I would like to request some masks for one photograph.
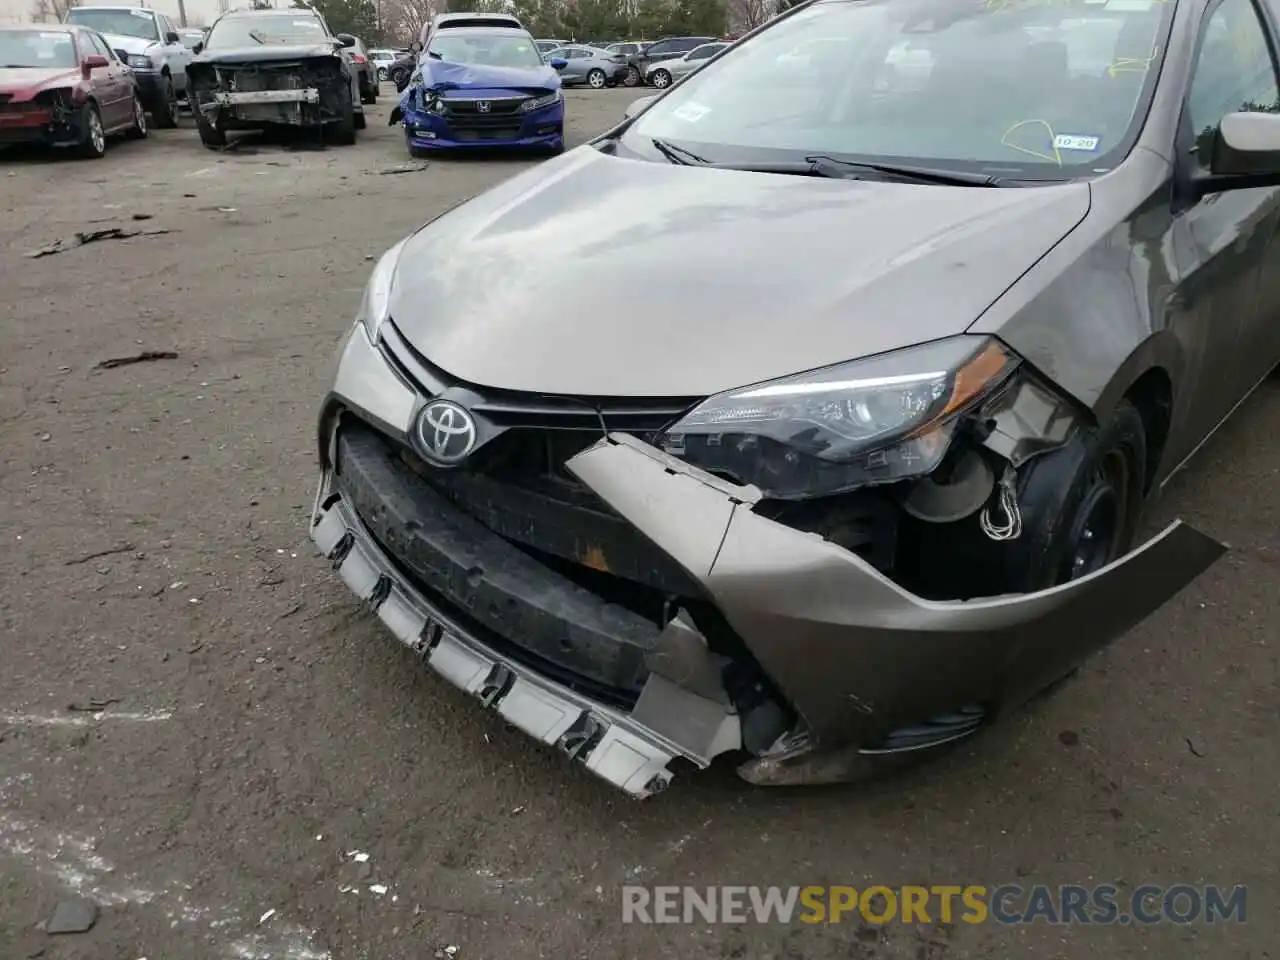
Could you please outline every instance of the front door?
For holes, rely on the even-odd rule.
[[[1218,423],[1274,363],[1274,347],[1269,359],[1264,343],[1270,330],[1267,315],[1280,309],[1280,285],[1273,265],[1278,251],[1275,235],[1280,222],[1280,188],[1257,188],[1210,194],[1179,213],[1174,227],[1176,258],[1182,279],[1176,309],[1187,313],[1182,327],[1194,342],[1184,344],[1186,354],[1199,369],[1189,369],[1185,392],[1199,397],[1195,407],[1181,410],[1187,439],[1179,449],[1169,450],[1171,462],[1178,463]],[[1274,110],[1280,98],[1280,88],[1266,28],[1252,0],[1218,0],[1209,7],[1202,22],[1195,67],[1185,102],[1177,152],[1178,164],[1207,165],[1215,129],[1226,114],[1242,110]]]

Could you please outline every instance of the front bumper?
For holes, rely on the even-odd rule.
[[[895,734],[940,715],[960,715],[974,704],[988,714],[1024,701],[1154,611],[1212,564],[1226,548],[1180,522],[1093,575],[1040,592],[962,601],[928,601],[909,593],[852,552],[757,514],[758,490],[726,483],[625,434],[612,434],[568,460],[567,467],[580,481],[697,582],[798,718],[797,737],[779,741],[747,763],[742,775],[757,782],[793,782],[807,778],[787,772],[790,746],[802,741],[809,755],[852,750],[860,755],[885,753]],[[670,778],[665,763],[680,755],[704,767],[717,754],[742,747],[744,727],[714,677],[725,673],[706,659],[711,645],[682,614],[675,617],[644,656],[649,673],[634,709],[577,693],[525,660],[505,655],[450,619],[409,584],[368,534],[349,499],[333,484],[334,439],[339,416],[350,413],[392,439],[404,443],[426,398],[395,372],[358,324],[342,349],[334,387],[321,418],[321,457],[325,473],[314,519],[315,539],[359,596],[378,599],[379,616],[410,646],[420,645],[425,623],[450,638],[438,670],[445,673],[459,644],[479,660],[464,688],[483,696],[484,680],[497,666],[552,696],[645,744],[627,774],[605,777],[635,795],[645,795]],[[448,579],[442,576],[429,584],[449,594]],[[559,726],[533,734],[550,743]],[[681,701],[642,710],[660,697]],[[686,666],[672,671],[661,664],[678,661]]]
[[[494,148],[520,148],[555,147],[563,143],[564,106],[562,100],[558,103],[518,116],[508,126],[483,129],[454,129],[443,115],[409,109],[401,113],[408,145],[419,149]]]
[[[22,109],[15,108],[0,111],[0,144],[9,145],[24,143],[36,143],[52,146],[62,146],[78,144],[84,140],[87,132],[83,110],[69,111],[60,117],[53,109],[27,107]]]
[[[144,103],[148,106],[163,99],[165,93],[162,81],[162,75],[157,71],[142,71],[135,69],[133,71],[137,88],[140,96]]]
[[[369,534],[343,495],[334,492],[330,474],[322,480],[312,525],[312,538],[350,589],[374,611],[382,622],[401,642],[419,654],[437,673],[531,736],[583,763],[587,769],[633,796],[643,798],[665,789],[672,777],[668,766],[679,756],[705,768],[716,754],[739,747],[740,735],[737,718],[721,704],[693,694],[654,674],[633,709],[626,713],[555,682],[492,649],[427,600],[401,574]]]

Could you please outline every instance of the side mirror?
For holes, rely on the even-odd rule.
[[[203,41],[199,41],[193,46],[192,51],[193,55],[199,55],[203,50],[205,45]]]
[[[341,48],[352,48],[356,43],[356,38],[349,34],[341,33],[334,36]]]
[[[423,49],[423,44],[419,41],[415,40],[410,44],[409,50],[416,55],[421,53]]]
[[[92,54],[84,58],[83,64],[84,70],[89,71],[95,69],[108,67],[111,64],[107,57],[97,54]]]
[[[177,44],[181,43],[181,38],[177,32],[171,31],[164,36],[167,44]]]
[[[1207,170],[1198,170],[1192,177],[1191,188],[1195,198],[1236,189],[1280,186],[1280,115],[1265,113],[1241,113],[1229,114],[1223,118],[1216,130],[1200,135],[1198,148],[1202,157],[1207,153]]]
[[[568,61],[565,59],[556,57],[550,60],[550,66],[557,71],[562,70],[567,67]]]
[[[657,95],[642,96],[627,106],[624,112],[624,119],[629,120],[647,108],[657,97]]]
[[[1280,175],[1280,115],[1266,113],[1232,113],[1223,118],[1214,137],[1210,167],[1211,173],[1220,176]]]

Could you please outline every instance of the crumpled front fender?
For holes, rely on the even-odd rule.
[[[825,746],[872,743],[893,729],[972,703],[999,708],[1025,700],[1156,610],[1216,561],[1227,548],[1179,521],[1134,551],[1089,576],[1040,592],[963,601],[931,602],[904,590],[856,555],[815,535],[793,529],[752,512],[760,491],[724,482],[625,434],[612,434],[568,461],[570,471],[702,583],[761,666],[804,719],[815,742]]]

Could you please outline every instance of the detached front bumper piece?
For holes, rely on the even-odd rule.
[[[817,746],[856,744],[870,749],[894,731],[973,704],[996,707],[1022,702],[1156,610],[1220,558],[1226,547],[1178,521],[1146,544],[1091,575],[1044,591],[964,601],[928,601],[909,593],[855,554],[820,537],[779,524],[752,511],[759,492],[722,481],[627,435],[613,435],[568,462],[568,469],[700,582],[765,671],[800,714]]]

